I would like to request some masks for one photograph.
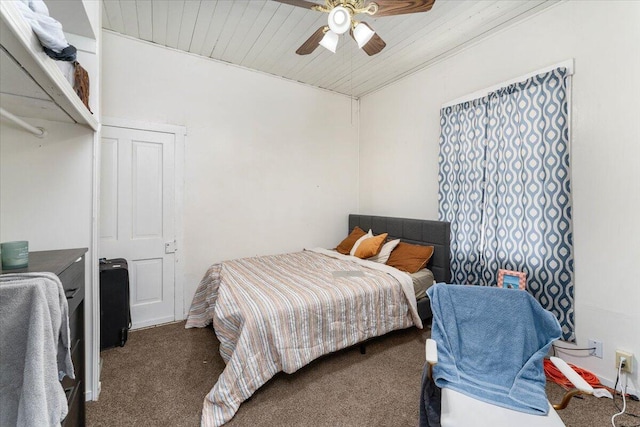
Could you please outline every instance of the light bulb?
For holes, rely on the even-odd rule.
[[[354,30],[353,35],[358,44],[358,47],[361,48],[367,44],[371,39],[375,33],[368,25],[363,23],[359,23]]]
[[[327,31],[322,39],[319,43],[322,46],[334,53],[336,52],[337,47],[339,38],[337,34],[330,30],[328,31]]]
[[[348,31],[351,25],[351,16],[349,11],[345,7],[341,6],[336,6],[330,11],[328,19],[328,24],[331,30],[338,35],[343,34]]]

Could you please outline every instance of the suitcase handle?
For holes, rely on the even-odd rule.
[[[74,386],[63,389],[66,396],[67,400],[69,399],[71,394],[72,394],[74,387]]]
[[[67,299],[73,299],[80,289],[81,288],[75,288],[73,289],[65,290],[65,295]]]

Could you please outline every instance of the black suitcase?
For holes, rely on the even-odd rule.
[[[128,267],[126,259],[121,258],[107,260],[102,258],[100,262],[100,350],[116,346],[124,346],[128,337],[128,332],[131,326],[130,306],[129,283]]]

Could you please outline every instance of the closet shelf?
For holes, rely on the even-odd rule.
[[[54,61],[45,54],[37,38],[12,1],[0,1],[0,33],[3,75],[1,89],[2,94],[1,105],[14,114],[34,118],[41,118],[50,120],[69,121],[87,126],[95,131],[99,129],[99,122],[84,105]],[[21,77],[20,71],[9,70],[13,63],[6,56],[13,59],[17,65],[29,78]],[[28,87],[30,79],[33,84]]]

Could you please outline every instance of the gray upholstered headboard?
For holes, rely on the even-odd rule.
[[[399,238],[408,243],[434,246],[434,253],[427,266],[433,273],[436,281],[450,283],[451,279],[450,266],[450,222],[387,217],[366,215],[349,214],[349,233],[356,225],[366,231],[371,229],[374,234],[388,233],[390,238]]]

